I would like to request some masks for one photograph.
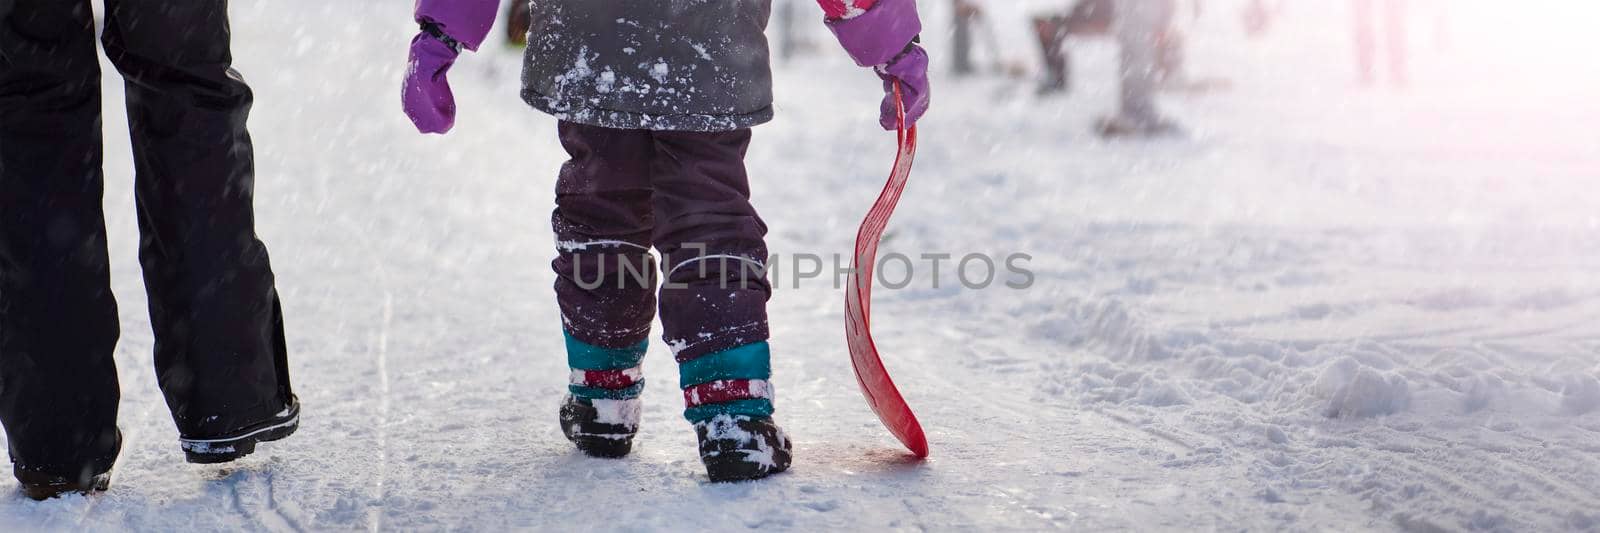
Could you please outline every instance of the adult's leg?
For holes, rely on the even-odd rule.
[[[1128,0],[1118,6],[1116,34],[1119,43],[1121,62],[1121,93],[1119,113],[1121,117],[1146,124],[1159,123],[1160,116],[1155,104],[1155,91],[1159,77],[1158,60],[1161,31],[1170,24],[1175,11],[1173,0]]]
[[[978,12],[975,7],[968,4],[967,0],[952,0],[952,9],[954,13],[954,23],[952,39],[952,61],[953,73],[958,76],[972,75],[976,69],[973,63],[972,55],[973,41],[973,27],[978,16]]]
[[[777,49],[779,59],[786,63],[796,55],[796,47],[798,43],[796,31],[795,0],[777,0],[777,4],[774,9],[773,20],[775,26],[773,30],[776,35]]]
[[[267,251],[255,233],[253,148],[245,125],[254,97],[232,64],[226,0],[109,0],[103,41],[108,55],[126,80],[127,106],[134,151],[138,220],[142,236],[140,251],[155,338],[155,363],[158,379],[181,435],[188,440],[230,435],[273,419],[292,402],[281,310]]]
[[[93,34],[93,19],[89,0],[6,0],[0,8],[0,413],[16,469],[56,475],[80,482],[111,467],[120,443],[115,424],[119,394],[113,351],[119,334],[117,309],[110,289],[102,195],[103,190],[99,72]]]
[[[1070,58],[1065,49],[1065,42],[1068,35],[1068,18],[1061,15],[1037,15],[1033,19],[1035,33],[1040,45],[1044,67],[1044,79],[1041,83],[1040,93],[1064,92],[1068,89],[1070,81]]]
[[[1405,85],[1408,81],[1409,76],[1408,59],[1409,48],[1408,15],[1408,2],[1404,0],[1385,0],[1385,27],[1389,69],[1392,83],[1399,85]]]
[[[1357,68],[1360,81],[1365,84],[1372,84],[1375,80],[1376,31],[1374,27],[1375,8],[1373,4],[1374,0],[1351,0],[1353,19],[1353,41]]]
[[[1187,75],[1185,71],[1186,55],[1184,36],[1175,26],[1169,25],[1161,31],[1158,39],[1157,76],[1158,85],[1174,86],[1185,83]]]

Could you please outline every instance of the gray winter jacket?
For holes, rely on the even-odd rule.
[[[523,73],[523,98],[532,106],[566,121],[611,128],[689,131],[726,131],[750,127],[772,119],[772,87],[768,48],[764,33],[770,12],[770,0],[531,0],[533,20]]]

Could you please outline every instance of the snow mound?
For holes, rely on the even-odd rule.
[[[1600,408],[1600,380],[1593,376],[1579,376],[1570,377],[1566,380],[1561,393],[1561,402],[1562,410],[1570,414],[1577,415],[1585,414]]]
[[[1403,377],[1396,375],[1387,375],[1348,357],[1326,367],[1312,388],[1314,393],[1323,400],[1321,411],[1324,416],[1331,418],[1366,418],[1393,414],[1403,411],[1409,406],[1411,399],[1410,387]]]

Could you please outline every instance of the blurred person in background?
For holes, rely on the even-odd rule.
[[[1404,87],[1408,82],[1408,0],[1351,0],[1353,19],[1353,37],[1355,56],[1360,83],[1369,87],[1378,83],[1378,62],[1380,53],[1384,56],[1391,84]]]
[[[1016,79],[1026,76],[1027,66],[1004,55],[993,21],[978,0],[952,0],[953,19],[952,38],[952,71],[954,76],[963,77],[986,73]],[[976,52],[981,48],[988,55],[980,60]]]
[[[786,63],[797,54],[798,38],[796,26],[795,0],[774,0],[775,4],[773,17],[776,28],[778,56],[780,60]]]
[[[506,16],[506,36],[508,44],[513,47],[522,47],[526,45],[529,30],[532,24],[531,4],[529,0],[509,0]]]
[[[226,0],[107,0],[103,46],[124,80],[134,160],[139,249],[154,336],[157,378],[179,432],[179,443],[190,463],[223,463],[253,452],[257,443],[284,438],[297,429],[300,405],[290,388],[282,314],[267,251],[254,232],[253,149],[245,124],[254,96],[232,67]],[[120,334],[117,307],[110,286],[106,228],[103,210],[101,83],[90,0],[4,0],[0,2],[0,411],[16,476],[25,495],[36,499],[105,489],[122,442],[116,422],[120,393],[113,352]]]
[[[975,0],[952,0],[952,7],[954,22],[952,41],[952,66],[953,74],[958,77],[967,76],[975,73],[976,69],[972,55],[976,26],[983,15],[981,8],[976,4]]]
[[[1038,92],[1041,96],[1063,93],[1070,91],[1071,75],[1071,60],[1068,38],[1116,37],[1120,45],[1127,46],[1126,35],[1116,32],[1119,11],[1146,9],[1135,5],[1143,0],[1079,0],[1064,12],[1041,14],[1032,19],[1034,31],[1039,43],[1044,65],[1043,76]],[[1156,30],[1154,58],[1155,82],[1158,87],[1184,89],[1186,82],[1183,71],[1185,62],[1184,37],[1174,23],[1174,16],[1168,14]],[[1170,12],[1176,12],[1175,0],[1163,0]],[[1193,4],[1198,18],[1201,3],[1197,0]],[[1144,38],[1136,46],[1146,46]],[[1141,27],[1139,32],[1150,29]]]
[[[1118,0],[1112,31],[1119,45],[1121,86],[1116,114],[1098,120],[1097,129],[1103,137],[1151,137],[1179,133],[1177,126],[1164,117],[1157,108],[1156,92],[1166,75],[1162,70],[1161,52],[1165,36],[1171,27],[1176,13],[1176,0]]]
[[[1251,0],[1240,10],[1240,17],[1243,28],[1247,37],[1254,39],[1262,38],[1269,32],[1275,21],[1284,9],[1285,1],[1281,0],[1270,3],[1266,0]]]
[[[1042,95],[1064,93],[1070,90],[1071,74],[1071,58],[1066,46],[1069,37],[1108,36],[1115,17],[1116,6],[1112,0],[1079,0],[1064,12],[1043,14],[1033,17],[1034,31],[1040,45],[1044,67],[1044,75],[1038,92]]]

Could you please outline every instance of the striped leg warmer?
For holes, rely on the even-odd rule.
[[[598,422],[638,427],[640,418],[640,395],[644,387],[640,366],[648,345],[648,340],[623,348],[606,348],[586,343],[567,333],[565,338],[569,364],[571,370],[568,389],[572,396],[595,407],[602,417]]]
[[[767,342],[761,341],[711,353],[680,363],[680,386],[683,390],[686,408],[684,415],[691,422],[703,422],[721,414],[742,415],[758,418],[770,417],[773,412],[773,388],[769,381],[771,375],[770,350]]]

